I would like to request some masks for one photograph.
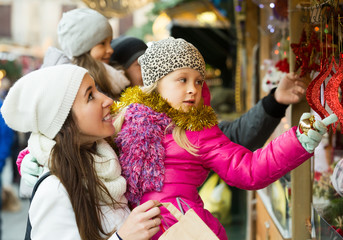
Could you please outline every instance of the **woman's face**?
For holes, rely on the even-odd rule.
[[[202,96],[202,86],[204,81],[200,73],[194,69],[188,68],[181,68],[183,69],[178,69],[168,74],[158,81],[157,90],[162,97],[167,100],[172,107],[176,109],[180,109],[186,112],[192,107],[196,107],[200,104]]]
[[[81,138],[81,143],[91,143],[100,139],[113,135],[115,130],[112,124],[112,117],[110,114],[110,107],[113,102],[113,100],[100,92],[96,89],[94,81],[92,77],[87,73],[83,79],[80,87],[76,96],[72,109],[73,116],[80,132]]]
[[[139,64],[137,58],[125,71],[127,77],[130,81],[131,82],[131,86],[143,86],[142,74],[141,73],[141,68]]]
[[[110,44],[112,39],[113,38],[109,37],[105,39],[100,43],[94,46],[90,51],[90,55],[95,59],[103,62],[109,64],[111,55],[112,55],[113,51],[113,50]]]

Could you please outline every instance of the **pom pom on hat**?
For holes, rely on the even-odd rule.
[[[4,101],[1,112],[6,123],[10,128],[20,132],[29,132],[38,133],[44,135],[52,140],[60,130],[64,123],[70,111],[82,81],[88,70],[71,64],[64,64],[40,69],[32,72],[19,79],[10,89]]]
[[[64,13],[58,25],[58,32],[57,30],[58,40],[61,48],[68,58],[73,59],[71,58],[76,57],[88,52],[96,45],[108,37],[112,37],[112,29],[106,17],[94,10],[87,8],[79,8]]]
[[[141,66],[143,82],[144,86],[148,86],[152,84],[175,70],[182,68],[191,68],[195,70],[199,71],[203,78],[205,78],[205,62],[200,52],[190,43],[180,38],[176,39],[170,36],[169,38],[162,40],[154,42],[149,46],[143,55],[138,58],[138,61]]]
[[[113,53],[111,56],[111,62],[120,64],[121,65],[126,69],[140,56],[144,53],[147,48],[147,46],[143,40],[134,37],[126,36],[121,36],[117,38],[112,40],[111,44],[112,50],[113,48]]]

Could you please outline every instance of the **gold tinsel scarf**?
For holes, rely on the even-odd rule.
[[[218,124],[217,117],[212,107],[201,104],[197,107],[192,107],[189,111],[185,112],[177,109],[172,108],[166,100],[162,98],[159,94],[155,92],[149,93],[145,93],[137,86],[130,88],[126,89],[122,94],[118,102],[114,102],[111,108],[111,113],[113,114],[127,106],[131,104],[136,103],[142,104],[150,108],[159,113],[164,113],[173,120],[175,124],[183,129],[193,131],[200,131],[205,128],[209,128]]]

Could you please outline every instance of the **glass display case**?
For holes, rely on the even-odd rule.
[[[312,234],[315,239],[322,240],[343,240],[343,238],[336,230],[338,229],[336,229],[325,220],[318,212],[314,207],[313,210],[313,221],[312,226],[313,224]]]
[[[257,191],[259,196],[261,199],[269,215],[283,239],[291,239],[292,235],[291,215],[290,208],[291,207],[290,200],[290,182],[286,177],[282,177],[282,178],[267,187],[267,188]]]

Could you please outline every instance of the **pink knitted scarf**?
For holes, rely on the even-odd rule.
[[[131,104],[128,108],[125,114],[125,122],[121,130],[116,139],[116,143],[119,148],[120,154],[120,161],[122,168],[122,174],[127,181],[127,189],[126,196],[130,203],[138,204],[142,196],[146,192],[162,190],[165,171],[164,163],[165,155],[165,150],[162,144],[164,138],[166,127],[171,123],[171,119],[167,117],[165,113],[159,113],[144,105],[140,104]]]

